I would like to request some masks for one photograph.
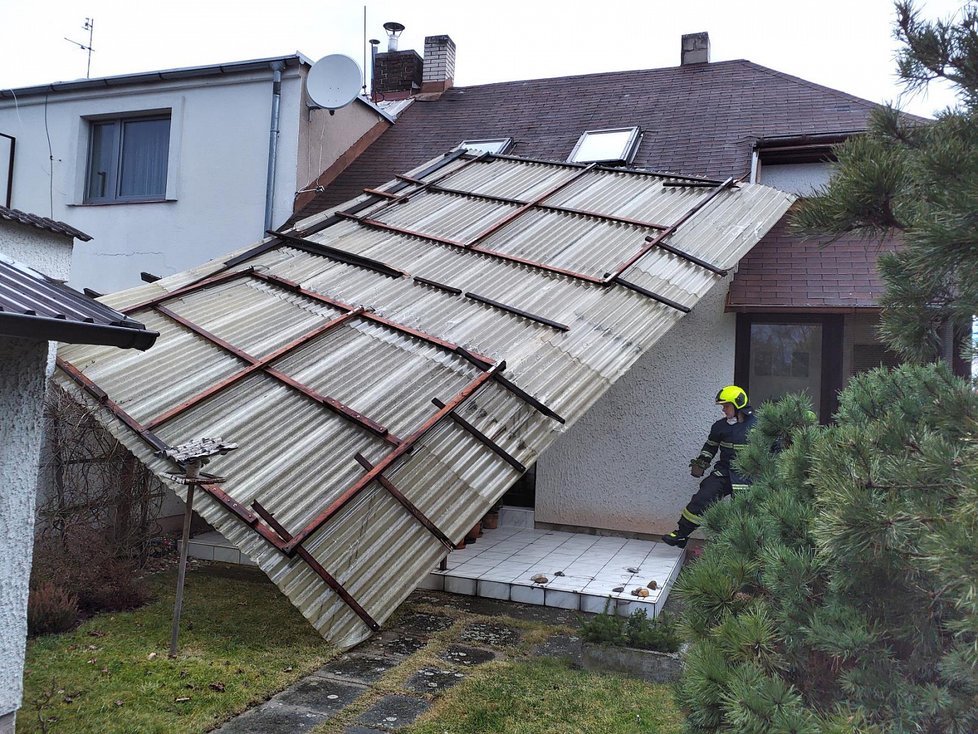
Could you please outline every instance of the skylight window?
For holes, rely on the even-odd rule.
[[[628,164],[632,159],[637,149],[641,135],[638,127],[591,130],[583,133],[568,158],[568,162],[580,163]]]
[[[513,140],[510,136],[505,138],[489,139],[467,140],[461,142],[458,147],[474,153],[481,153],[486,152],[492,154],[502,154],[511,147]]]

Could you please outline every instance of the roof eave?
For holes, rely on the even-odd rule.
[[[125,349],[134,349],[145,351],[154,345],[160,333],[150,330],[89,323],[39,316],[11,313],[0,313],[0,335],[43,341],[56,341],[64,343],[113,346]]]

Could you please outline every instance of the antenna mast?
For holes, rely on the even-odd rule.
[[[93,51],[92,44],[93,38],[94,18],[86,18],[82,29],[89,31],[89,37],[87,45],[73,40],[66,37],[63,39],[78,46],[83,50],[87,50],[88,54],[86,74],[86,78],[90,78],[91,56]]]

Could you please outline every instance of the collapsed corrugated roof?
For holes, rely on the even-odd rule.
[[[791,204],[792,196],[766,187],[456,152],[360,197],[340,211],[318,215],[240,255],[110,297],[113,304],[162,332],[157,348],[147,355],[117,355],[95,348],[66,348],[60,354],[60,383],[101,399],[105,424],[159,476],[173,468],[154,451],[200,437],[221,436],[241,446],[214,466],[227,483],[206,486],[197,510],[262,568],[323,635],[343,648],[359,642],[389,616],[424,576],[568,425],[572,424],[757,242]]]

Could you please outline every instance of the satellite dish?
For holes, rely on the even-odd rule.
[[[351,103],[358,95],[362,87],[362,76],[360,68],[354,60],[344,55],[332,54],[322,58],[313,65],[308,74],[306,81],[307,95],[316,107],[331,110],[339,109]]]

